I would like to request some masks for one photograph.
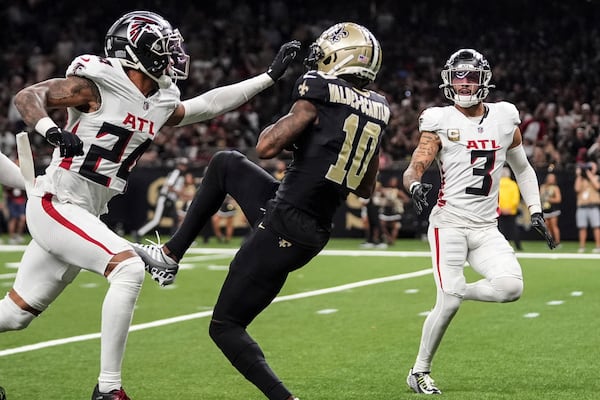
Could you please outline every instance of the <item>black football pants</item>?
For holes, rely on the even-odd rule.
[[[289,273],[305,265],[324,247],[329,236],[312,221],[293,209],[274,210],[269,200],[274,198],[279,182],[264,170],[236,151],[225,151],[215,154],[208,166],[206,173],[182,224],[176,233],[165,245],[180,259],[204,226],[218,209],[228,193],[236,200],[254,229],[235,256],[232,262],[216,303],[209,329],[210,336],[236,369],[266,395],[269,400],[285,400],[292,394],[270,368],[261,349],[245,329],[258,314],[268,306],[281,290]],[[272,226],[294,229],[297,225],[302,227],[302,232],[291,232],[289,236],[279,233]],[[314,244],[295,242],[296,237],[310,237]]]

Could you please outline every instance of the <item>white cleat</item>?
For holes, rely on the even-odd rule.
[[[429,372],[415,372],[411,369],[407,377],[407,383],[410,388],[416,393],[433,395],[434,394],[441,394],[442,392],[435,386],[435,382],[431,377]]]

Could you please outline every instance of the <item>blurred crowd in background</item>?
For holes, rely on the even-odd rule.
[[[450,54],[460,47],[473,47],[484,54],[492,66],[495,89],[491,91],[488,101],[505,100],[515,103],[520,110],[525,147],[534,167],[539,170],[567,168],[579,162],[596,161],[600,155],[600,36],[597,22],[600,18],[600,3],[589,1],[564,2],[552,0],[544,2],[543,7],[524,1],[486,2],[474,6],[468,2],[453,0],[442,3],[430,1],[416,2],[404,5],[395,1],[330,2],[273,0],[253,3],[228,0],[205,3],[155,1],[103,2],[103,7],[91,7],[75,1],[24,0],[12,2],[3,9],[2,59],[0,63],[0,151],[14,155],[14,133],[24,128],[11,98],[20,88],[51,77],[62,77],[70,61],[77,55],[88,53],[103,55],[103,38],[110,24],[123,13],[135,9],[150,9],[161,14],[182,32],[192,60],[189,79],[179,84],[184,99],[218,86],[236,82],[264,71],[281,44],[290,39],[302,40],[303,52],[282,81],[240,108],[213,120],[182,128],[164,128],[149,151],[139,162],[148,165],[160,165],[180,157],[187,157],[193,165],[204,166],[215,151],[225,148],[236,148],[251,155],[260,129],[280,116],[289,105],[292,86],[304,69],[302,61],[310,44],[327,26],[343,20],[356,21],[370,28],[380,40],[384,54],[383,66],[374,88],[386,94],[392,106],[393,116],[386,135],[381,162],[382,169],[403,168],[418,139],[418,115],[426,106],[447,104],[439,88],[441,68]],[[48,146],[37,146],[36,160],[43,165],[52,149]],[[52,116],[59,122],[65,120],[62,111]]]

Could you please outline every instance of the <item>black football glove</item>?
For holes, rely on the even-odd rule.
[[[83,149],[83,143],[78,136],[68,131],[56,127],[52,127],[46,131],[46,138],[49,143],[60,148],[60,157],[71,157],[84,154]]]
[[[416,212],[420,215],[423,211],[423,210],[429,206],[427,200],[427,196],[428,192],[432,189],[432,184],[424,183],[419,183],[411,186],[411,194]]]
[[[543,217],[541,213],[538,212],[531,215],[531,224],[533,228],[538,234],[544,238],[547,244],[550,249],[553,249],[557,246],[554,239],[548,230]]]
[[[268,67],[267,74],[276,82],[285,72],[287,68],[296,56],[298,51],[300,50],[301,44],[298,40],[293,40],[282,45],[269,68]]]

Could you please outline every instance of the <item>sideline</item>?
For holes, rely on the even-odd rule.
[[[273,300],[274,303],[312,297],[326,294],[339,292],[355,288],[367,286],[382,283],[407,279],[431,274],[432,270],[430,268],[408,273],[373,279],[365,280],[333,287],[298,293],[289,295],[279,296]],[[4,350],[0,351],[0,357],[21,353],[28,352],[61,345],[96,339],[100,338],[100,333],[94,333],[92,334],[82,335],[42,342]],[[212,314],[212,310],[189,314],[130,326],[129,332],[138,331],[168,325],[190,320],[208,317]]]

